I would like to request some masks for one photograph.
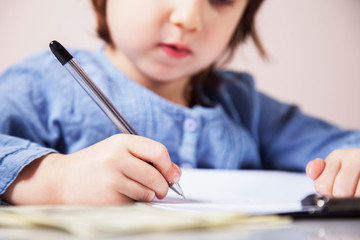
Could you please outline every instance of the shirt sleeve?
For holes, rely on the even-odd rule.
[[[228,112],[234,120],[244,125],[249,131],[257,143],[262,163],[264,169],[271,169],[297,171],[304,171],[307,163],[316,158],[324,158],[333,151],[337,149],[354,148],[360,148],[360,131],[342,129],[324,120],[304,114],[298,106],[282,103],[256,90],[253,79],[250,75],[246,74],[231,73],[227,73],[227,78],[232,81],[224,90],[226,94],[231,96],[231,104],[227,101]]]
[[[38,85],[41,84],[41,73],[28,69],[30,68],[16,66],[9,69],[0,76],[0,171],[0,197],[14,180],[22,169],[34,160],[51,152],[55,152],[53,147],[59,136],[59,131],[49,132],[47,121],[48,113],[45,99],[43,98],[40,90],[38,90]],[[0,204],[4,204],[0,199]]]
[[[0,206],[9,206],[10,204],[4,201],[0,198]]]
[[[258,94],[259,108],[258,112],[259,116],[258,126],[260,138],[260,144],[265,166],[269,168],[292,170],[304,170],[307,163],[316,158],[321,158],[325,159],[328,154],[337,149],[354,148],[360,148],[360,132],[342,129],[324,120],[304,114],[298,107],[281,103],[261,93]]]

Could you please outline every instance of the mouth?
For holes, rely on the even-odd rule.
[[[187,57],[188,56],[192,54],[192,52],[190,48],[188,46],[180,44],[164,43],[160,43],[159,46],[167,55],[173,58],[178,58],[178,59]]]

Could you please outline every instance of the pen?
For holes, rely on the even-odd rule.
[[[121,132],[127,134],[138,135],[136,131],[133,128],[120,113],[108,99],[83,70],[76,62],[73,57],[60,43],[56,41],[52,41],[49,45],[52,52],[59,61],[69,72],[105,114],[115,125]],[[168,182],[170,188],[176,193],[180,195],[185,198],[182,190],[179,184],[175,183]],[[148,162],[151,166],[155,167],[152,163]]]

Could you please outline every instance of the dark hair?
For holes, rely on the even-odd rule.
[[[255,16],[264,0],[249,0],[243,14],[233,35],[229,42],[226,54],[225,63],[231,60],[239,44],[245,42],[249,36],[253,41],[262,58],[267,58],[266,52],[258,36],[255,26]],[[186,89],[185,90],[186,99],[187,99],[190,107],[196,104],[203,104],[198,95],[198,86],[206,80],[206,84],[216,88],[218,81],[215,77],[212,77],[215,66],[215,63],[206,69],[201,71],[193,76]],[[113,45],[111,37],[106,20],[106,0],[91,0],[97,19],[97,35],[108,44]]]

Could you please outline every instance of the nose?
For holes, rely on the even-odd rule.
[[[175,4],[171,13],[170,17],[170,21],[172,24],[185,29],[189,31],[199,31],[203,28],[203,24],[202,17],[203,19],[202,12],[203,7],[202,4],[202,0],[182,0],[180,1],[176,1],[179,2]]]

